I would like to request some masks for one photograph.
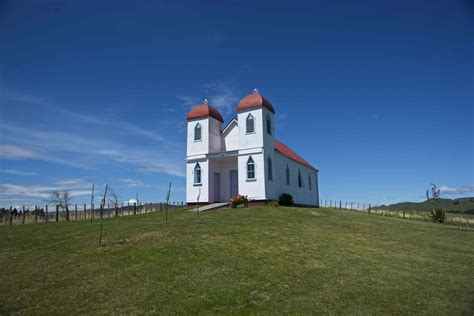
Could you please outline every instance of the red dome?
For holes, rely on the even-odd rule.
[[[211,105],[209,104],[200,104],[192,109],[188,114],[187,116],[187,120],[199,119],[200,118],[211,117],[223,123],[224,122],[222,117],[219,111]]]
[[[274,109],[271,103],[259,93],[255,92],[249,95],[248,95],[242,99],[239,103],[237,108],[237,112],[247,110],[252,108],[265,107],[273,113],[275,113]]]

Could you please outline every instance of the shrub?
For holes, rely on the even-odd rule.
[[[437,208],[438,209],[433,209],[430,214],[430,216],[433,222],[438,223],[444,223],[446,219],[446,213],[444,210]]]
[[[283,206],[292,206],[294,203],[293,197],[290,194],[284,193],[279,197],[279,204]]]
[[[238,205],[243,204],[244,204],[245,207],[248,207],[248,197],[246,196],[240,195],[236,195],[230,199],[232,209],[233,208],[237,208]]]

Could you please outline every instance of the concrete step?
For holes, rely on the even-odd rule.
[[[189,211],[198,212],[196,211],[202,212],[214,210],[218,209],[223,208],[230,205],[230,203],[229,202],[225,202],[223,203],[215,203],[207,205],[200,206],[199,208],[194,208],[189,210]]]

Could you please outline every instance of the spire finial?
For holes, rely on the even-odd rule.
[[[258,94],[259,92],[260,91],[256,88],[254,88],[253,92],[254,94]]]
[[[208,99],[206,97],[204,100],[204,104],[208,104]]]

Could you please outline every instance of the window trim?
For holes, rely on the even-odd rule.
[[[194,142],[202,142],[202,128],[199,122],[195,125],[194,130]],[[196,131],[198,128],[199,130],[199,134],[200,138],[198,139],[196,139],[196,134],[197,136]]]
[[[300,168],[299,170],[298,173],[298,187],[301,188],[303,187],[303,182]]]
[[[249,156],[249,157],[246,163],[246,180],[249,181],[255,181],[257,180],[256,175],[256,169],[255,162],[252,157],[253,156]],[[249,165],[252,165],[253,167],[253,178],[250,178],[249,175]]]
[[[196,163],[193,174],[194,174],[194,180],[193,185],[196,186],[202,186],[202,169],[199,163]],[[198,178],[197,173],[195,172],[199,171],[199,182],[197,182]]]
[[[255,117],[250,113],[249,113],[246,119],[246,134],[255,134]],[[250,119],[252,122],[252,131],[248,132],[249,123]]]

